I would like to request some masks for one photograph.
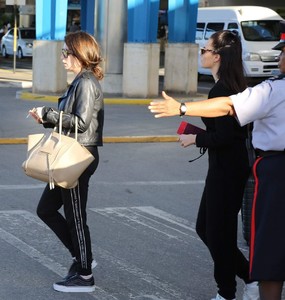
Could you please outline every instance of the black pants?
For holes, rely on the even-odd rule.
[[[89,182],[90,178],[94,173],[97,168],[99,161],[99,156],[97,147],[86,147],[93,155],[95,159],[79,178],[79,184],[74,188],[70,189],[66,189],[56,186],[54,189],[50,190],[49,185],[47,185],[42,195],[37,208],[37,213],[41,220],[46,223],[70,252],[72,256],[76,258],[81,264],[81,269],[79,270],[79,274],[84,275],[88,275],[92,273],[91,265],[92,261],[92,255],[91,242],[89,228],[87,224],[87,216],[86,209],[88,194]],[[64,217],[59,211],[63,205]]]
[[[219,177],[216,173],[214,177],[210,174],[206,180],[206,184],[201,201],[196,224],[196,230],[199,236],[208,248],[213,259],[214,263],[214,276],[217,283],[218,293],[223,297],[227,299],[234,299],[236,290],[236,276],[240,277],[246,283],[250,283],[249,276],[249,263],[237,246],[237,236],[238,214],[241,207],[243,191],[245,180],[236,180],[228,179],[224,176]]]

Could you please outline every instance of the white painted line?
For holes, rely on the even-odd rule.
[[[47,185],[43,184],[27,184],[23,185],[0,185],[0,190],[17,190],[34,189],[42,189]]]
[[[128,186],[157,186],[184,185],[198,185],[203,184],[206,182],[203,180],[191,180],[189,181],[129,181],[121,182],[101,181],[97,181],[96,180],[95,185],[116,186],[116,185],[123,186],[121,185]],[[41,184],[29,184],[7,185],[0,185],[0,190],[16,190],[35,189],[41,189],[43,188],[47,185],[43,183],[39,183]]]
[[[156,277],[152,274],[146,272],[139,268],[113,256],[112,254],[97,246],[96,254],[101,258],[110,263],[114,264],[114,268],[117,268],[123,272],[127,272],[135,276],[139,279],[153,286],[161,291],[161,294],[170,296],[170,298],[157,298],[163,300],[171,299],[172,300],[176,299],[178,300],[182,299],[181,292],[176,290],[176,288]],[[1,228],[0,229],[0,238],[16,248],[32,259],[36,260],[36,261],[61,277],[65,276],[67,269],[47,256],[9,232]],[[17,226],[23,228],[23,223],[34,226],[47,228],[45,224],[39,220],[36,216],[29,212],[22,210],[10,210],[8,211],[0,211],[0,220],[6,224],[9,223],[15,224],[15,220],[17,220],[16,229],[14,225],[13,226],[14,230],[17,230]],[[117,298],[109,294],[97,286],[95,292],[91,294],[94,298],[102,300],[118,300]],[[138,295],[137,298],[142,297],[141,299],[148,299]],[[23,218],[21,222],[20,216]],[[23,235],[23,232],[19,233]],[[190,297],[189,300],[193,300]],[[10,228],[9,225],[6,227]]]
[[[61,277],[64,277],[68,270],[60,264],[56,262],[50,258],[46,256],[37,250],[18,238],[4,230],[0,228],[0,238],[25,254],[45,267]]]
[[[132,185],[143,186],[148,185],[157,186],[161,186],[168,185],[166,186],[173,185],[192,185],[203,184],[206,182],[203,180],[191,180],[189,181],[132,181],[120,182],[116,182],[96,181],[96,184],[107,185]]]
[[[67,268],[56,262],[39,251],[5,230],[0,227],[0,238],[26,255],[32,259],[36,261],[48,269],[63,278],[67,273]],[[45,226],[37,217],[30,213],[26,211],[17,210],[15,211],[0,211],[0,219],[2,214],[3,215],[7,216],[8,214],[13,215],[22,215],[26,218],[33,221],[40,226]],[[95,292],[90,294],[93,298],[103,300],[118,300],[117,298],[109,294],[102,289],[96,285]],[[13,219],[10,220],[13,222]],[[18,225],[21,226],[21,224]]]
[[[195,232],[195,224],[193,223],[191,224],[186,220],[182,218],[175,216],[164,211],[151,206],[141,206],[139,207],[132,207],[133,209],[141,211],[147,213],[151,215],[165,220],[171,223],[178,225],[187,229]]]
[[[144,272],[141,268],[139,268],[113,256],[112,254],[107,251],[102,249],[103,248],[98,247],[97,252],[101,258],[105,259],[107,261],[112,264],[113,264],[121,270],[129,273],[148,283],[164,292],[166,294],[171,296],[171,300],[177,299],[179,300],[183,299],[183,297],[179,291],[174,287],[171,284],[164,282],[160,279],[149,273]],[[188,296],[186,300],[192,300],[194,299]],[[136,298],[139,299],[139,297]]]
[[[90,210],[117,222],[119,222],[137,231],[138,226],[142,226],[146,227],[151,230],[155,231],[168,238],[177,240],[182,243],[187,245],[191,243],[191,239],[194,239],[202,243],[199,237],[197,236],[194,223],[191,224],[186,220],[182,218],[175,216],[164,211],[150,206],[139,206],[135,207],[109,207],[97,209],[98,208],[90,208]],[[249,249],[244,247],[243,243],[238,241],[240,250],[247,253]]]
[[[194,227],[192,227],[185,219],[179,218],[163,211],[150,206],[145,207],[110,207],[99,209],[89,208],[94,212],[104,216],[118,221],[129,227],[132,227],[133,229],[137,229],[138,225],[146,227],[151,230],[155,231],[165,236],[169,239],[175,239],[185,244],[189,244],[191,242],[190,238],[201,241],[200,240],[197,235]]]

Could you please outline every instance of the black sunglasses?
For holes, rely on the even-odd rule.
[[[70,55],[73,55],[73,52],[67,49],[65,49],[63,48],[61,52],[64,58],[66,58]]]
[[[203,48],[200,49],[201,55],[202,55],[206,53],[206,52],[210,52],[215,53],[215,50],[214,50]]]

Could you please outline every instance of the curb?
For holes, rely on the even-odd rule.
[[[12,81],[6,80],[1,79],[0,82],[0,87],[9,87],[26,88],[32,88],[32,82],[28,81],[24,81],[20,80],[19,81],[15,80]]]
[[[15,96],[19,99],[26,100],[34,101],[33,100],[39,101],[56,102],[58,101],[59,95],[50,95],[34,94],[36,93],[18,91]],[[123,105],[148,105],[151,101],[153,99],[147,99],[119,98],[104,98],[104,104]]]
[[[103,139],[103,143],[148,143],[169,142],[176,142],[178,141],[178,137],[173,135],[169,136],[165,135],[166,136],[120,136],[114,137],[116,136],[104,137]],[[27,144],[27,138],[20,137],[16,138],[0,138],[0,144],[4,145]]]
[[[104,104],[111,105],[149,105],[150,102],[154,99],[160,99],[159,95],[158,97],[150,98],[133,98],[115,97],[109,98],[111,97],[105,97],[104,100]],[[52,95],[36,94],[31,92],[27,92],[20,91],[16,92],[16,97],[23,100],[34,101],[34,100],[39,101],[53,102],[57,103],[58,99],[61,96],[57,95]],[[191,101],[199,100],[203,99],[207,99],[207,95],[203,94],[198,94],[193,97],[194,96],[185,97],[181,97],[180,96],[181,100],[188,99]]]

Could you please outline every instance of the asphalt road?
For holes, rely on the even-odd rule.
[[[22,172],[21,165],[25,158],[26,145],[0,145],[0,198],[1,202],[0,219],[0,250],[1,264],[0,285],[0,299],[15,300],[85,300],[89,299],[106,300],[210,300],[216,293],[212,263],[209,253],[195,233],[195,221],[207,167],[207,155],[190,164],[188,160],[199,156],[199,151],[195,148],[182,149],[177,142],[169,143],[107,143],[100,150],[100,162],[99,167],[90,184],[90,195],[88,205],[88,218],[92,239],[93,252],[98,264],[94,271],[96,292],[88,294],[66,294],[53,291],[51,284],[64,276],[71,262],[69,255],[54,235],[38,218],[35,213],[38,201],[44,186],[41,182],[29,178]],[[105,135],[173,135],[182,118],[154,119],[145,106],[106,105],[105,110],[106,119],[105,128]],[[2,88],[0,96],[0,136],[19,137],[31,133],[43,131],[41,126],[34,123],[30,118],[26,119],[26,112],[31,107],[51,103],[46,103],[16,99],[16,88]],[[247,248],[240,231],[238,244],[247,256]],[[241,299],[242,285],[238,280],[237,299]],[[192,120],[196,125],[201,125],[201,121],[197,118]]]

